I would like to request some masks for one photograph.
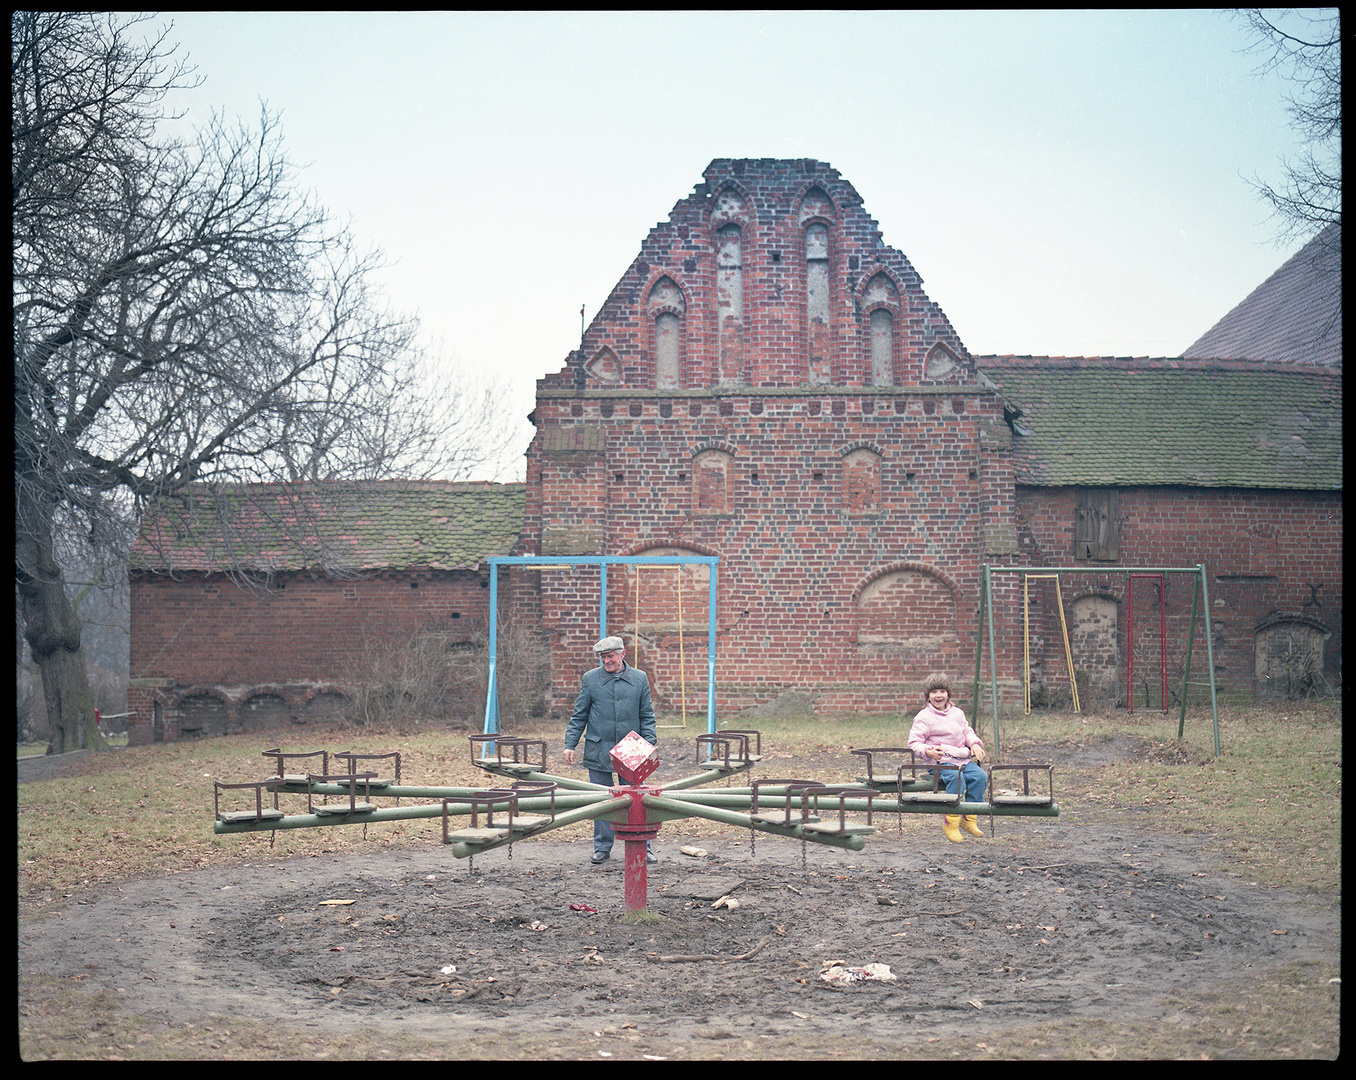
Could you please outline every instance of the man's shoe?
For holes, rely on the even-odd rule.
[[[605,851],[594,851],[591,857],[591,862],[594,864],[600,864],[606,861],[610,858],[610,853]]]
[[[658,861],[657,857],[653,853],[647,852],[646,860],[647,864],[656,864]]]

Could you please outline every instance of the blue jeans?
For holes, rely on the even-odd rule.
[[[963,778],[965,786],[963,801],[976,802],[983,801],[987,785],[987,775],[977,763],[970,761],[965,764],[959,774],[952,770],[940,770],[943,787],[948,793],[955,794],[960,780]]]

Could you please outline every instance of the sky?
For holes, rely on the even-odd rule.
[[[522,434],[520,447],[491,479],[521,479],[536,380],[560,369],[580,336],[580,308],[591,320],[654,227],[697,185],[708,162],[717,157],[814,158],[832,165],[856,188],[888,245],[903,252],[972,354],[1177,356],[1283,263],[1300,244],[1277,245],[1278,225],[1247,180],[1276,180],[1301,147],[1285,112],[1287,84],[1276,75],[1262,77],[1242,24],[1212,10],[1050,12],[175,12],[170,37],[204,82],[178,99],[188,124],[205,125],[214,111],[254,120],[262,104],[280,115],[284,141],[306,187],[390,262],[380,278],[392,307],[417,314],[434,355],[469,380],[496,378]]]

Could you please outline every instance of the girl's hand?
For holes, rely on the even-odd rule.
[[[926,748],[926,755],[936,761],[940,761],[943,755],[940,745]]]

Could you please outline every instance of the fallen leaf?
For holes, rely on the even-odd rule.
[[[328,900],[320,901],[318,906],[348,906],[356,903],[356,899],[332,899]]]

